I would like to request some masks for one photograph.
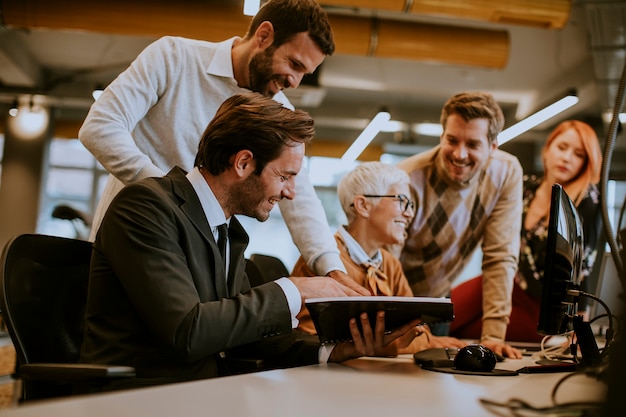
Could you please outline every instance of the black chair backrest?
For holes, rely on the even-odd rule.
[[[261,272],[258,267],[251,259],[247,259],[246,262],[245,271],[250,283],[251,287],[255,287],[266,283],[262,273]]]
[[[79,358],[84,326],[84,317],[92,244],[87,241],[35,234],[25,234],[13,238],[5,246],[2,256],[1,284],[0,289],[1,293],[2,313],[6,322],[8,332],[15,347],[17,360],[16,370],[23,364],[44,362],[65,363],[77,363]]]
[[[282,277],[289,277],[289,272],[283,262],[278,258],[273,256],[261,254],[251,254],[250,259],[258,269],[262,277],[264,282],[269,282]]]

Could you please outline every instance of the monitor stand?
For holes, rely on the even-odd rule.
[[[589,322],[583,320],[581,316],[576,315],[573,320],[574,331],[577,339],[577,346],[579,347],[581,354],[581,365],[586,366],[597,366],[601,364],[602,360],[599,349],[598,347]],[[575,355],[576,352],[571,352]]]
[[[576,315],[573,319],[574,332],[576,336],[577,343],[571,345],[570,349],[572,350],[573,361],[565,360],[560,360],[544,359],[537,361],[537,365],[524,367],[516,371],[522,373],[542,373],[565,372],[571,372],[592,366],[597,366],[601,364],[602,358],[589,322],[584,321],[581,316]],[[579,348],[581,353],[581,358],[580,362],[576,362],[576,352]]]

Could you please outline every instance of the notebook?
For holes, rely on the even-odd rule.
[[[370,324],[374,327],[376,320],[376,312],[385,310],[385,331],[388,333],[415,319],[421,319],[423,323],[433,324],[451,321],[453,317],[453,305],[449,298],[411,297],[385,296],[355,296],[353,297],[319,298],[305,300],[305,304],[309,311],[321,343],[334,343],[351,340],[351,334],[349,328],[349,319],[358,317],[362,312],[368,313]]]

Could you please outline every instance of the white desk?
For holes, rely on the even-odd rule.
[[[367,416],[385,417],[389,415],[456,417],[495,416],[478,401],[481,397],[503,402],[514,397],[523,399],[535,406],[546,406],[551,404],[550,394],[555,383],[566,374],[521,374],[517,376],[474,376],[447,374],[423,370],[413,363],[411,355],[397,358],[365,358],[342,364],[323,365],[273,371],[157,387],[43,402],[0,412],[1,416],[12,417],[24,416],[31,417],[76,417],[80,416],[99,417],[139,417],[234,416],[238,417],[259,416],[275,417],[286,416],[310,417],[329,416]],[[606,386],[600,382],[581,375],[568,379],[560,388],[557,401],[569,401],[598,400],[603,398]],[[531,363],[529,358],[507,361],[498,364],[498,368],[514,370]]]

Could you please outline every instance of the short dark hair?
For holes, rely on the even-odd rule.
[[[289,41],[298,33],[307,32],[312,40],[317,44],[325,55],[332,55],[335,49],[334,39],[326,11],[314,0],[269,0],[259,10],[252,20],[244,38],[250,39],[262,22],[269,21],[274,27],[274,41],[272,45],[276,48]]]
[[[285,146],[295,146],[302,143],[307,144],[314,138],[315,133],[313,120],[307,112],[300,110],[291,110],[274,100],[257,93],[246,93],[232,96],[222,104],[202,135],[195,160],[194,166],[204,167],[213,175],[218,175],[231,166],[230,157],[240,151],[246,149],[251,151],[256,162],[255,174],[259,175],[267,164],[280,156]]]
[[[453,114],[458,114],[467,122],[473,119],[480,118],[487,118],[489,122],[488,139],[490,145],[496,140],[504,125],[504,116],[500,107],[491,94],[480,92],[463,92],[455,95],[448,99],[443,108],[440,119],[441,124],[445,130],[448,117]]]

